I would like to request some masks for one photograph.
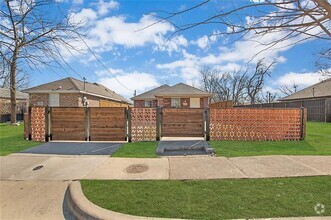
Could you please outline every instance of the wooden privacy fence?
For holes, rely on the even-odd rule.
[[[205,133],[204,120],[204,113],[205,109],[195,108],[180,109],[176,108],[164,108],[162,112],[162,136],[173,137],[204,137]]]
[[[305,139],[305,132],[306,112],[302,109],[241,109],[237,108],[231,109],[189,109],[159,108],[135,108],[113,107],[94,107],[90,108],[78,107],[33,107],[29,109],[29,113],[25,119],[25,137],[35,141],[62,140],[95,141],[158,141],[162,137],[203,137],[207,140],[293,140]]]
[[[213,140],[297,140],[304,139],[305,131],[305,116],[302,109],[210,109],[210,139]]]

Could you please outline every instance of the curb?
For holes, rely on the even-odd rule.
[[[65,200],[67,210],[70,214],[71,218],[77,219],[92,220],[114,219],[119,220],[133,220],[137,219],[144,220],[169,220],[172,218],[163,218],[149,217],[135,216],[116,212],[105,209],[98,206],[94,204],[87,199],[83,193],[80,182],[78,181],[72,181],[67,190]],[[331,216],[317,216],[313,217],[291,217],[269,218],[260,218],[260,220],[327,220],[331,219]]]
[[[67,191],[66,202],[68,210],[72,216],[76,219],[98,220],[105,219],[128,220],[140,219],[143,220],[165,220],[165,219],[169,220],[169,218],[160,218],[148,217],[136,216],[125,214],[120,213],[108,210],[100,207],[94,204],[87,199],[83,193],[80,182],[78,181],[73,181],[69,186]]]

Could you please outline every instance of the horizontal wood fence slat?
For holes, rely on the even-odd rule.
[[[165,137],[204,137],[204,119],[203,115],[204,109],[189,109],[167,108],[163,108],[162,129],[162,136]]]
[[[126,135],[126,118],[125,116],[126,112],[126,108],[122,107],[103,107],[101,108],[95,107],[90,108],[90,119],[89,123],[90,127],[90,141],[125,141]]]
[[[58,107],[52,107],[50,111],[51,111],[51,136],[52,140],[73,140],[82,141],[86,140],[85,117],[85,108],[73,107],[68,108]]]

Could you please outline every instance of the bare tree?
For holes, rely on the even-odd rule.
[[[261,99],[262,103],[272,103],[276,101],[277,97],[277,93],[272,93],[268,91],[265,92],[265,93],[261,95],[262,99],[262,101]]]
[[[272,47],[286,40],[296,38],[295,42],[292,41],[288,44],[293,44],[313,38],[317,38],[329,41],[331,40],[330,19],[331,21],[331,4],[326,0],[310,0],[306,1],[294,0],[286,0],[274,1],[276,0],[249,1],[241,2],[235,6],[230,7],[226,10],[221,9],[209,14],[202,19],[194,22],[181,24],[175,22],[176,17],[189,13],[196,13],[196,10],[208,4],[217,4],[218,1],[206,0],[183,10],[174,12],[158,11],[158,18],[160,18],[156,23],[166,21],[170,22],[177,29],[174,34],[205,25],[220,25],[228,28],[219,28],[218,35],[227,34],[241,34],[243,35],[252,34],[252,37],[261,36],[268,33],[269,34],[278,33],[278,38],[264,43],[270,47]],[[303,37],[297,38],[299,35]]]
[[[249,100],[253,104],[257,102],[262,102],[262,98],[261,96],[262,90],[266,77],[269,76],[273,66],[275,65],[275,62],[270,63],[269,65],[265,64],[264,59],[258,61],[253,72],[248,67],[245,71],[239,70],[235,71],[232,73],[223,73],[216,68],[213,68],[209,66],[203,67],[200,71],[202,78],[202,88],[206,91],[214,94],[213,99],[215,101],[225,101],[232,100],[235,104],[239,104],[244,102],[245,100]],[[269,97],[272,98],[273,100],[276,98]]]
[[[257,99],[259,94],[262,90],[264,83],[266,77],[271,75],[270,74],[271,69],[275,64],[275,62],[270,63],[272,64],[266,65],[263,60],[259,60],[256,65],[255,70],[255,71],[252,75],[247,81],[246,87],[247,91],[247,95],[249,99],[251,104],[253,104],[257,102]]]
[[[278,90],[284,94],[286,95],[290,95],[298,91],[298,86],[294,81],[291,85],[287,85],[281,86]]]
[[[316,61],[315,65],[318,70],[322,75],[323,76],[327,77],[327,78],[331,77],[331,48],[329,48],[321,51],[320,52],[318,55],[318,59]]]
[[[78,30],[80,25],[71,23],[69,16],[63,14],[62,11],[57,11],[58,7],[55,1],[47,0],[2,0],[0,4],[0,56],[4,67],[2,77],[5,79],[9,77],[11,96],[11,123],[16,123],[16,93],[18,81],[18,73],[19,67],[29,68],[38,70],[43,67],[53,68],[62,67],[59,61],[61,57],[61,52],[64,48],[72,50],[78,49],[73,46],[73,41],[81,39]]]
[[[246,76],[246,70],[243,74],[241,71],[234,71],[232,74],[228,73],[222,73],[219,69],[208,66],[204,66],[200,71],[202,78],[202,89],[213,94],[212,101],[227,101],[232,100],[237,104],[243,102],[245,94]]]

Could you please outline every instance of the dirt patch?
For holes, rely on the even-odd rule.
[[[135,164],[128,166],[125,170],[125,172],[132,174],[141,173],[145,172],[150,168],[145,164]]]

